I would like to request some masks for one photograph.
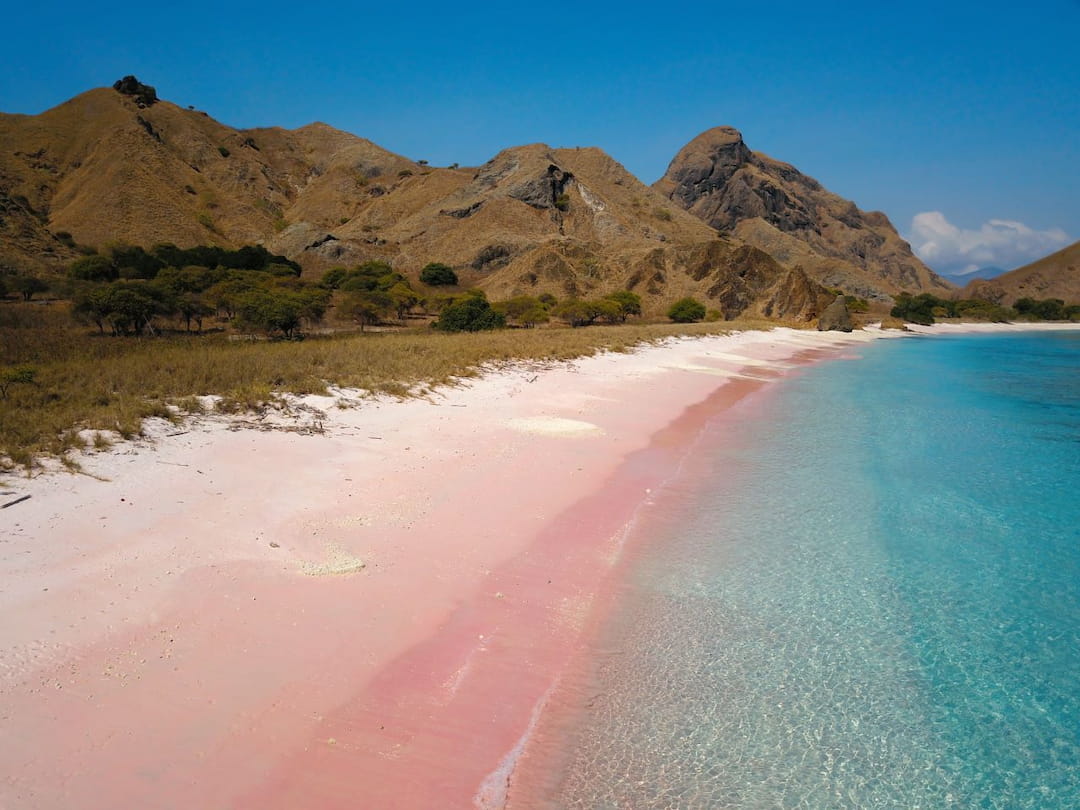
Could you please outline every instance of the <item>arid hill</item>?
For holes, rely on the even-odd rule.
[[[949,293],[954,287],[923,265],[882,212],[863,212],[853,203],[834,194],[792,166],[749,149],[737,129],[722,126],[702,133],[679,151],[664,176],[652,187],[723,234],[730,234],[769,253],[782,263],[800,266],[818,282],[869,297],[883,299],[899,291]]]
[[[1041,259],[991,279],[975,279],[960,291],[960,297],[981,299],[1005,306],[1012,306],[1020,298],[1042,299],[1053,298],[1064,300],[1067,304],[1080,303],[1080,241]]]
[[[782,263],[735,234],[722,234],[643,184],[598,148],[555,149],[539,144],[507,149],[478,169],[430,167],[389,152],[368,141],[318,123],[292,130],[274,128],[235,130],[196,110],[158,99],[153,89],[127,78],[111,88],[93,89],[37,116],[0,114],[0,264],[19,271],[55,272],[78,255],[76,245],[104,247],[111,243],[239,246],[258,242],[299,262],[308,274],[380,257],[414,278],[425,263],[437,261],[453,265],[464,282],[481,286],[494,298],[550,292],[558,297],[598,295],[626,287],[642,294],[647,311],[658,312],[679,297],[696,294],[728,318],[745,312],[805,320],[815,317],[832,298],[794,263]]]

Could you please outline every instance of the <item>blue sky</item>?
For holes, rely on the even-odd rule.
[[[390,150],[437,165],[482,163],[504,147],[539,141],[558,146],[599,145],[648,184],[660,176],[679,147],[711,125],[736,125],[752,148],[789,162],[864,208],[884,210],[936,270],[951,271],[992,264],[1012,268],[1080,237],[1080,0],[1034,0],[1026,4],[913,1],[906,3],[708,3],[397,4],[323,6],[276,3],[179,4],[39,3],[4,12],[7,34],[0,72],[0,111],[36,114],[82,91],[133,73],[170,101],[196,107],[233,126],[299,126],[318,119],[372,140]]]

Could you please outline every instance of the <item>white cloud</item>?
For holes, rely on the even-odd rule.
[[[957,274],[970,273],[982,267],[992,266],[1010,270],[1043,257],[1071,243],[1073,239],[1058,227],[1040,231],[1016,221],[993,219],[985,223],[977,230],[963,229],[949,222],[942,212],[931,211],[915,214],[908,239],[915,253],[928,265],[938,272]]]

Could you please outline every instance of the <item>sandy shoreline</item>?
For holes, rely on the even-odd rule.
[[[512,758],[586,619],[594,593],[618,555],[619,537],[645,497],[676,469],[699,422],[798,366],[877,338],[881,332],[815,333],[781,330],[679,341],[542,369],[518,365],[423,401],[369,401],[341,410],[333,398],[307,398],[324,433],[232,430],[229,420],[202,419],[181,434],[92,456],[83,465],[96,477],[59,475],[0,481],[4,502],[25,493],[32,498],[0,512],[0,602],[6,618],[0,636],[0,805],[13,808],[214,807],[499,807]],[[934,327],[942,335],[962,328]]]

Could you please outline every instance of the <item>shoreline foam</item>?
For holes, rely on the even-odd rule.
[[[499,371],[435,398],[328,411],[323,435],[230,430],[226,422],[196,421],[187,434],[90,457],[85,465],[94,476],[47,476],[14,484],[32,499],[4,511],[0,566],[5,624],[0,640],[1,798],[8,807],[225,806],[237,807],[354,806],[356,801],[405,807],[465,806],[519,741],[587,616],[596,587],[618,553],[616,536],[645,496],[657,437],[677,456],[687,435],[664,437],[664,429],[718,390],[737,397],[790,370],[797,354],[818,348],[834,355],[883,333],[810,333],[782,330],[686,340],[579,360],[541,373],[521,368]]]

